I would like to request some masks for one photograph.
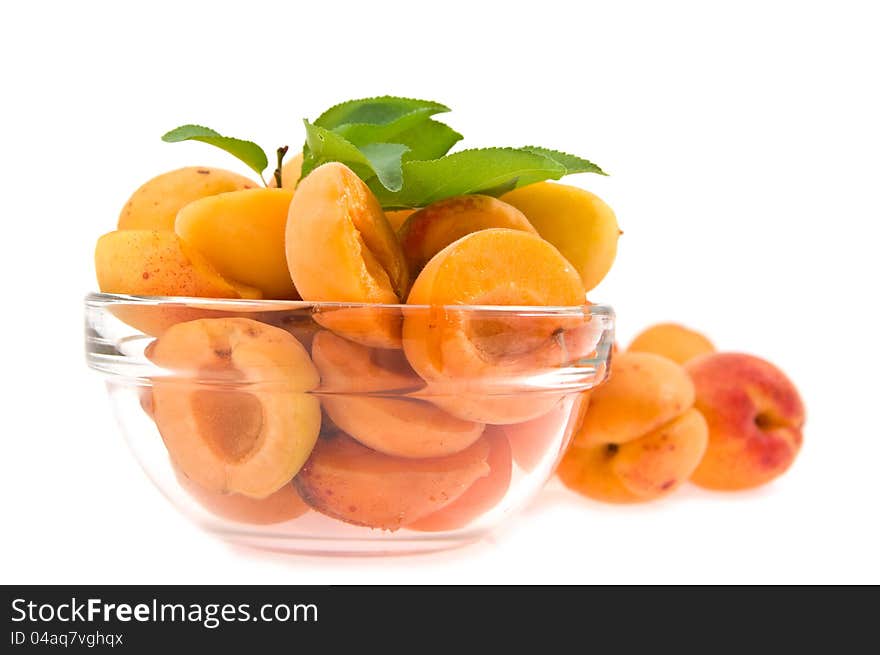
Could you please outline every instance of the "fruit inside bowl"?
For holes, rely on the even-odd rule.
[[[587,160],[543,148],[496,148],[445,153],[461,136],[430,117],[447,109],[435,103],[385,97],[340,104],[309,124],[303,153],[285,163],[281,147],[273,182],[263,186],[233,173],[202,166],[161,174],[138,189],[121,214],[117,230],[98,239],[95,262],[100,292],[86,299],[88,362],[104,374],[126,438],[150,477],[173,502],[201,524],[229,538],[273,548],[315,552],[380,552],[437,549],[477,538],[533,496],[553,472],[578,423],[586,393],[606,377],[614,332],[611,309],[587,302],[586,295],[612,266],[619,232],[613,212],[590,192],[545,180],[576,172],[602,172]],[[194,125],[167,133],[167,141],[200,140],[226,148],[262,175],[268,159],[257,146]]]

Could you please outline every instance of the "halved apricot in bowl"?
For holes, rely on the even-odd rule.
[[[321,398],[324,409],[338,427],[368,447],[386,454],[411,458],[437,457],[451,454],[467,448],[479,438],[484,428],[483,424],[454,417],[430,402],[403,397],[406,390],[423,386],[423,382],[414,373],[389,366],[374,356],[375,350],[351,342],[326,331],[316,335],[312,345],[312,357],[322,377]],[[381,392],[393,392],[386,398]]]
[[[589,326],[589,312],[578,310],[586,302],[584,288],[576,271],[552,245],[530,232],[499,228],[477,231],[454,242],[433,257],[418,276],[409,294],[408,304],[429,306],[421,311],[408,311],[404,320],[403,347],[414,370],[429,383],[424,396],[460,418],[495,424],[523,422],[548,412],[561,396],[537,391],[535,382],[541,375],[570,364],[594,348],[597,335]],[[559,311],[526,310],[537,305],[556,307]],[[524,311],[499,310],[497,306],[517,306]],[[493,305],[482,310],[472,306]]]
[[[482,437],[465,450],[448,456],[422,459],[407,459],[389,456],[369,449],[341,432],[339,436],[319,439],[308,461],[294,480],[301,497],[317,511],[349,523],[388,530],[397,530],[450,504],[463,494],[478,479],[488,474],[489,442]]]
[[[198,319],[172,326],[147,349],[149,358],[167,374],[153,379],[153,416],[173,462],[190,478],[207,490],[217,492],[235,492],[255,499],[269,496],[291,480],[308,457],[318,437],[321,420],[320,402],[309,392],[318,386],[319,376],[306,351],[295,338],[283,330],[246,318]]]
[[[406,263],[398,240],[378,202],[364,182],[344,164],[328,163],[317,168],[300,181],[290,206],[286,229],[285,245],[290,277],[303,299],[324,302],[397,304],[405,296],[409,281]],[[361,306],[327,308],[314,319],[329,329],[366,345],[382,347],[399,347],[401,317],[392,311]]]
[[[509,489],[512,475],[512,459],[511,448],[505,434],[500,431],[500,426],[490,426],[483,437],[489,442],[489,453],[487,459],[489,474],[476,480],[463,494],[450,504],[434,513],[407,525],[408,529],[433,532],[459,529],[467,525],[497,505],[503,498]]]

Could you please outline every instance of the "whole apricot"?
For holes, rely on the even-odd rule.
[[[243,176],[221,169],[209,167],[187,167],[164,173],[149,180],[136,190],[124,206],[120,214],[117,227],[121,230],[137,229],[158,230],[174,230],[174,223],[178,211],[192,201],[220,193],[258,187],[257,183]]]
[[[287,190],[261,188],[217,194],[191,202],[180,210],[175,221],[175,231],[185,242],[198,251],[225,277],[259,289],[265,298],[280,299],[298,299],[287,265],[284,242],[288,212],[293,193]]]
[[[664,356],[682,365],[697,356],[715,352],[715,348],[711,341],[703,335],[682,325],[671,323],[661,323],[649,327],[638,334],[630,344],[628,350],[636,352],[649,352]]]
[[[691,477],[693,482],[702,487],[718,490],[736,490],[756,487],[775,479],[791,466],[801,448],[805,413],[803,402],[795,386],[777,367],[760,358],[740,353],[716,353],[698,357],[688,362],[686,369],[693,380],[696,390],[696,406],[704,415],[708,424],[709,442],[705,456]]]
[[[587,291],[592,290],[608,273],[616,257],[618,239],[621,234],[614,211],[595,194],[580,188],[553,182],[538,182],[504,194],[500,199],[520,210],[542,237],[558,248],[577,270]]]
[[[591,392],[581,423],[557,471],[562,483],[577,492],[601,501],[623,503],[647,501],[667,495],[688,479],[698,465],[705,451],[708,437],[706,423],[701,414],[694,408],[694,386],[682,367],[667,358],[649,353],[624,352],[615,357],[610,378]]]
[[[493,197],[482,195],[467,195],[443,199],[413,213],[399,229],[398,234],[411,275],[416,276],[434,255],[453,242],[470,233],[489,228],[508,228],[538,234],[523,213],[514,207]]]

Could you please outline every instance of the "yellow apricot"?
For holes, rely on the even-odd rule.
[[[596,195],[583,189],[558,183],[540,182],[520,188],[503,195],[501,199],[522,211],[539,234],[559,249],[580,274],[586,291],[592,290],[605,276],[610,269],[616,256],[618,238],[621,233],[614,213],[609,206]]]
[[[282,189],[267,189],[261,188],[219,194],[193,201],[179,211],[175,224],[175,231],[184,241],[197,250],[226,278],[260,289],[264,297],[276,299],[298,299],[287,265],[284,244],[284,238],[288,212],[293,192]]]
[[[138,229],[173,230],[176,216],[180,209],[194,200],[224,192],[258,187],[257,183],[245,177],[226,170],[208,167],[187,167],[167,172],[151,179],[137,189],[124,206],[120,214],[117,227],[121,230]]]

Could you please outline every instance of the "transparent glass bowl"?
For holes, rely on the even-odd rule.
[[[534,496],[551,475],[576,426],[583,394],[605,378],[613,339],[613,312],[605,306],[539,307],[377,305],[90,294],[85,300],[87,364],[105,376],[110,398],[126,440],[149,477],[176,507],[207,529],[235,542],[293,552],[375,554],[443,549],[478,539]]]

